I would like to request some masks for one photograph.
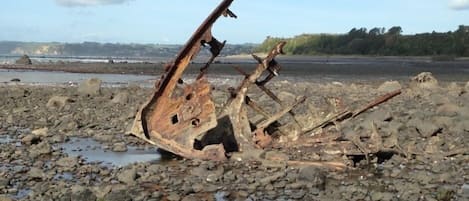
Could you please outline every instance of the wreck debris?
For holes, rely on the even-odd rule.
[[[275,58],[283,53],[283,48],[287,42],[280,42],[263,58],[252,54],[254,59],[258,63],[255,69],[249,73],[238,67],[234,67],[244,78],[237,87],[228,89],[231,95],[218,116],[215,111],[215,106],[211,96],[212,87],[206,77],[209,67],[220,53],[225,45],[226,41],[221,42],[213,36],[211,30],[213,25],[220,16],[238,17],[228,8],[234,0],[224,0],[199,27],[177,56],[175,60],[166,66],[166,72],[155,84],[155,90],[151,97],[138,112],[131,130],[132,134],[160,148],[186,158],[221,161],[227,159],[231,152],[241,152],[248,153],[252,150],[265,148],[273,145],[272,128],[278,132],[282,124],[278,121],[287,115],[293,120],[286,125],[295,124],[304,133],[308,133],[331,124],[335,124],[349,118],[353,118],[370,109],[400,94],[400,89],[380,97],[361,108],[355,111],[346,110],[341,112],[312,128],[305,128],[292,111],[307,99],[303,96],[299,97],[292,103],[286,104],[268,87],[268,83],[280,74],[281,67]],[[359,155],[379,151],[382,147],[381,139],[377,131],[372,136],[372,141],[380,142],[372,145],[362,143],[359,137],[342,142],[336,141],[341,135],[326,135],[306,142],[304,146],[313,146],[316,152],[329,151],[331,146],[337,149],[332,151],[349,155]],[[193,59],[205,45],[210,47],[211,56],[201,69],[193,83],[185,83],[182,79],[182,75]],[[272,114],[247,95],[248,90],[253,84],[281,107]],[[288,165],[306,165],[341,170],[345,169],[346,165],[340,162],[286,161]],[[248,116],[247,108],[251,108],[256,113],[264,118],[253,123]]]
[[[394,91],[381,96],[370,102],[362,108],[355,111],[345,110],[338,113],[323,121],[304,132],[306,135],[306,133],[310,133],[316,129],[326,126],[330,124],[336,124],[336,122],[340,122],[350,118],[354,118],[366,111],[387,101],[402,93],[400,89],[395,91]]]

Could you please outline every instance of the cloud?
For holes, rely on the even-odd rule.
[[[457,10],[462,10],[469,9],[469,0],[450,0],[449,4],[450,6],[450,8]]]
[[[120,4],[133,0],[55,0],[57,4],[61,6],[72,7],[81,7],[92,6],[105,5]]]

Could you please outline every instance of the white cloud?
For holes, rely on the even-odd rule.
[[[450,0],[449,4],[452,9],[459,10],[469,9],[469,0]]]
[[[121,4],[132,0],[55,0],[58,5],[69,7],[78,7],[93,6],[102,5]]]

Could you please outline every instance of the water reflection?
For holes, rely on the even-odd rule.
[[[108,150],[104,150],[101,144],[93,139],[89,138],[72,138],[70,141],[60,145],[61,148],[70,156],[80,156],[90,163],[96,162],[101,163],[104,165],[108,165],[122,167],[133,163],[140,162],[159,161],[161,157],[156,148],[147,149],[143,150],[139,150],[135,147],[129,146],[127,152],[113,152]]]

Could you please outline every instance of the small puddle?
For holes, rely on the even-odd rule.
[[[115,166],[120,167],[128,165],[133,163],[140,162],[145,162],[158,161],[161,159],[161,155],[157,152],[157,147],[143,150],[137,149],[137,147],[128,146],[128,151],[124,152],[115,152],[108,150],[102,149],[103,145],[91,138],[71,138],[70,141],[60,145],[64,152],[71,156],[81,156],[86,162],[91,163],[100,163],[104,165]]]

